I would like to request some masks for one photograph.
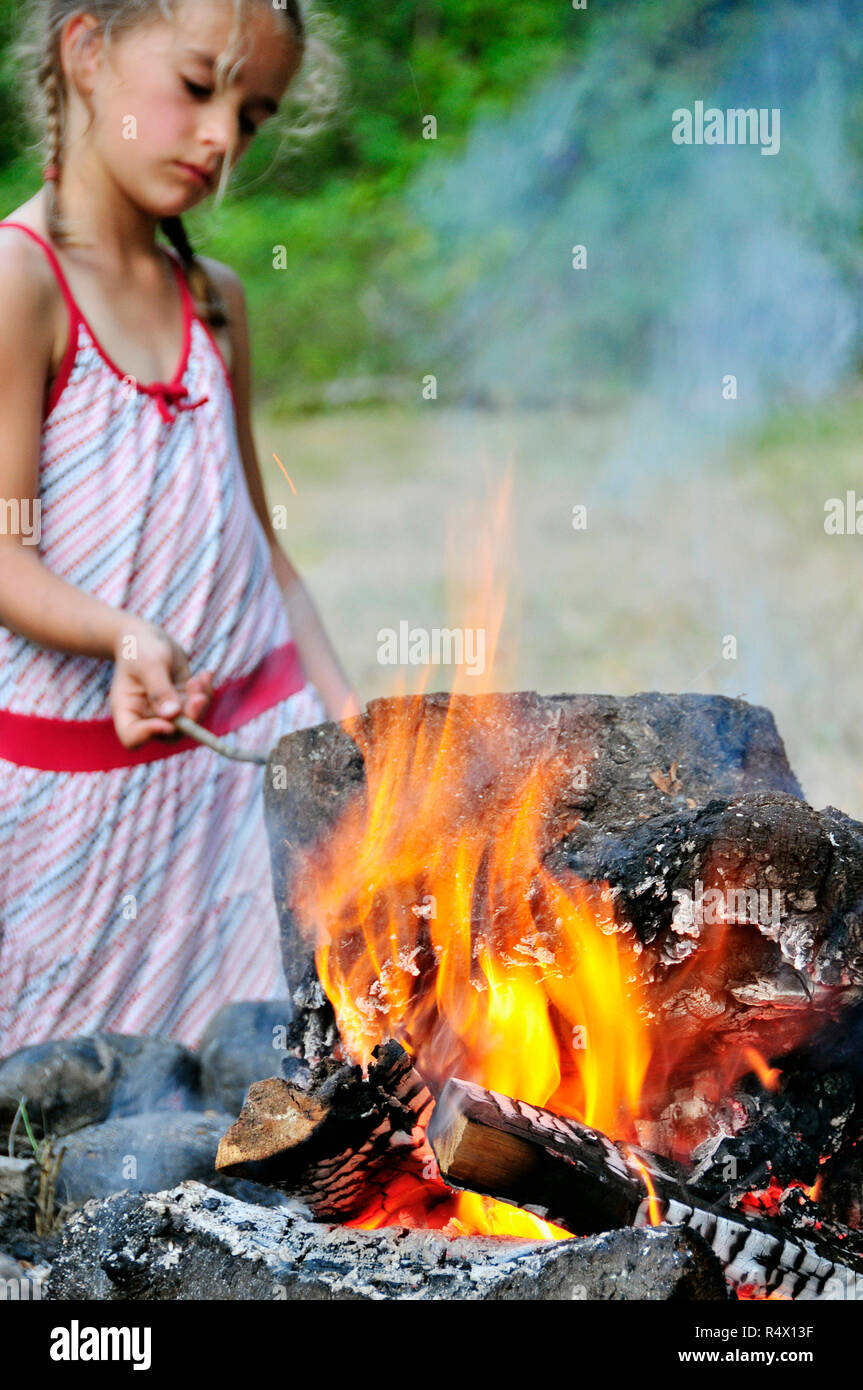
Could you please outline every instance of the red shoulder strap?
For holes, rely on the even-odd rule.
[[[11,221],[0,221],[0,228],[9,227],[20,229],[26,233],[41,246],[47,257],[66,301],[73,322],[80,317],[78,307],[65,276],[53,249],[47,241],[32,228],[22,223]]]

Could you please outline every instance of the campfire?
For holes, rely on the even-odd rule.
[[[221,1140],[217,1165],[226,1174],[257,1180],[303,1202],[316,1220],[359,1233],[395,1231],[468,1243],[489,1238],[563,1251],[641,1231],[694,1241],[714,1263],[718,1286],[740,1298],[852,1298],[863,1286],[859,1077],[854,1041],[863,995],[863,827],[830,808],[818,813],[806,804],[769,711],[732,699],[705,695],[551,696],[501,693],[496,650],[504,606],[494,574],[508,515],[506,494],[497,500],[491,529],[477,527],[477,601],[464,607],[489,656],[484,685],[466,671],[451,694],[404,693],[369,703],[363,716],[289,734],[269,754],[265,803],[285,968],[296,1009],[281,1073],[251,1085],[241,1115]],[[657,1257],[657,1242],[639,1249],[638,1260]]]
[[[279,1187],[307,1204],[317,1218],[367,1230],[390,1227],[557,1242],[627,1227],[679,1227],[699,1233],[718,1256],[729,1288],[742,1297],[853,1297],[863,1278],[855,1145],[862,1129],[848,1031],[860,998],[863,832],[832,809],[817,814],[803,800],[769,713],[719,696],[408,695],[371,702],[363,718],[291,734],[271,753],[266,792],[276,892],[296,1013],[282,1075],[252,1085],[242,1114],[220,1143],[218,1167]]]

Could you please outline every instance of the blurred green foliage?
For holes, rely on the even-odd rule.
[[[492,0],[332,0],[325,12],[337,22],[336,48],[344,69],[341,106],[325,131],[303,142],[289,142],[265,125],[236,172],[226,200],[217,210],[206,204],[185,218],[191,241],[202,252],[231,264],[244,279],[249,305],[257,396],[285,406],[316,399],[316,387],[335,378],[397,374],[402,363],[398,337],[387,333],[386,316],[369,301],[369,287],[385,262],[396,267],[423,235],[402,212],[399,193],[417,167],[457,149],[480,112],[509,109],[531,83],[583,46],[591,19],[568,3]],[[21,101],[19,77],[7,49],[26,9],[16,0],[0,0],[0,197],[4,216],[39,188],[41,164],[34,150],[36,133],[27,127]],[[422,116],[437,118],[438,139],[422,139]],[[274,246],[287,247],[287,270],[273,271]]]
[[[589,0],[583,11],[562,0],[331,0],[317,7],[333,20],[345,80],[338,110],[322,133],[293,141],[268,122],[243,159],[220,208],[207,202],[184,219],[196,249],[232,265],[247,287],[256,396],[278,412],[334,400],[329,383],[355,382],[355,400],[387,395],[387,382],[417,377],[445,358],[451,382],[490,340],[485,372],[517,382],[522,375],[495,352],[498,337],[522,355],[517,325],[534,322],[550,363],[537,359],[534,376],[584,379],[587,372],[573,345],[570,279],[558,282],[546,269],[577,224],[588,229],[614,275],[616,299],[583,297],[578,306],[579,352],[623,385],[671,300],[670,270],[682,263],[694,230],[683,216],[670,217],[662,196],[685,167],[667,137],[668,109],[721,81],[764,18],[803,12],[818,26],[823,17],[817,0]],[[7,46],[26,8],[23,0],[0,0],[0,187],[4,215],[37,190],[41,172]],[[847,282],[860,275],[858,237],[837,238],[833,225],[848,180],[838,172],[832,183],[796,158],[789,139],[791,177],[813,241],[829,242],[828,261]],[[844,82],[841,95],[846,147],[859,170],[863,155],[863,83]],[[656,245],[666,249],[658,270],[634,274],[627,264]],[[495,125],[498,134],[460,167],[467,144]],[[529,102],[545,83],[551,95],[551,115]],[[511,138],[526,142],[519,165],[505,151]],[[435,117],[438,138],[423,139],[423,117]],[[853,16],[855,0],[832,0],[831,9]],[[567,117],[569,90],[577,80],[582,96]],[[843,228],[853,227],[854,208],[843,213]],[[524,110],[526,125],[506,124]],[[286,268],[273,268],[282,247]],[[856,49],[845,65],[855,71]]]
[[[531,84],[577,54],[586,41],[590,21],[567,3],[501,3],[497,0],[402,0],[386,5],[361,0],[329,6],[341,29],[336,45],[344,70],[343,100],[329,129],[306,144],[280,150],[280,135],[264,130],[238,171],[229,205],[190,217],[209,253],[232,264],[246,283],[253,334],[255,381],[277,410],[322,400],[316,388],[335,379],[364,379],[373,398],[376,380],[396,377],[405,370],[404,332],[421,340],[430,333],[434,305],[422,300],[410,278],[426,234],[404,207],[402,192],[428,160],[444,160],[459,149],[479,116],[510,111]],[[276,246],[286,247],[287,268],[279,274],[279,294],[273,295],[273,254]],[[432,114],[437,122],[436,139],[423,139],[423,118]]]

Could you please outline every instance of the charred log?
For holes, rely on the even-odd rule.
[[[772,1181],[784,1188],[795,1181],[813,1186],[825,1163],[836,1154],[855,1110],[855,1086],[847,1073],[788,1071],[783,1073],[776,1090],[766,1091],[752,1075],[739,1086],[734,1101],[746,1109],[747,1122],[736,1134],[725,1137],[693,1155],[695,1164],[690,1183],[713,1198],[733,1206],[744,1193],[766,1188]]]
[[[271,754],[266,771],[264,787],[265,813],[270,843],[274,895],[281,925],[283,964],[295,1011],[288,1033],[288,1051],[296,1058],[313,1062],[332,1055],[339,1045],[334,1013],[320,985],[310,943],[303,940],[295,921],[292,904],[296,875],[302,864],[302,856],[333,829],[352,798],[363,788],[364,764],[358,747],[345,731],[356,721],[344,725],[329,723],[298,731],[281,739]]]
[[[750,1287],[792,1298],[840,1297],[849,1284],[863,1294],[863,1259],[800,1236],[792,1236],[729,1209],[712,1208],[708,1201],[686,1187],[666,1160],[618,1144],[578,1122],[456,1079],[445,1086],[429,1126],[429,1138],[445,1182],[526,1206],[578,1235],[613,1226],[662,1223],[680,1224],[701,1234],[719,1257],[731,1287]]]
[[[449,1238],[432,1231],[360,1230],[309,1222],[301,1214],[266,1208],[216,1193],[199,1183],[191,1182],[151,1197],[124,1194],[89,1204],[65,1225],[45,1296],[57,1300],[326,1300],[378,1301],[391,1299],[480,1301],[499,1300],[725,1300],[726,1292],[718,1261],[699,1237],[678,1228],[626,1230],[586,1239],[540,1242],[499,1238]]]

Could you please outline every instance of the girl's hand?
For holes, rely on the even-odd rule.
[[[132,618],[115,642],[115,669],[110,691],[110,704],[115,729],[120,742],[127,748],[137,747],[154,735],[176,733],[172,720],[180,713],[198,721],[212,698],[212,676],[208,671],[191,676],[186,653],[169,635],[156,625]]]

